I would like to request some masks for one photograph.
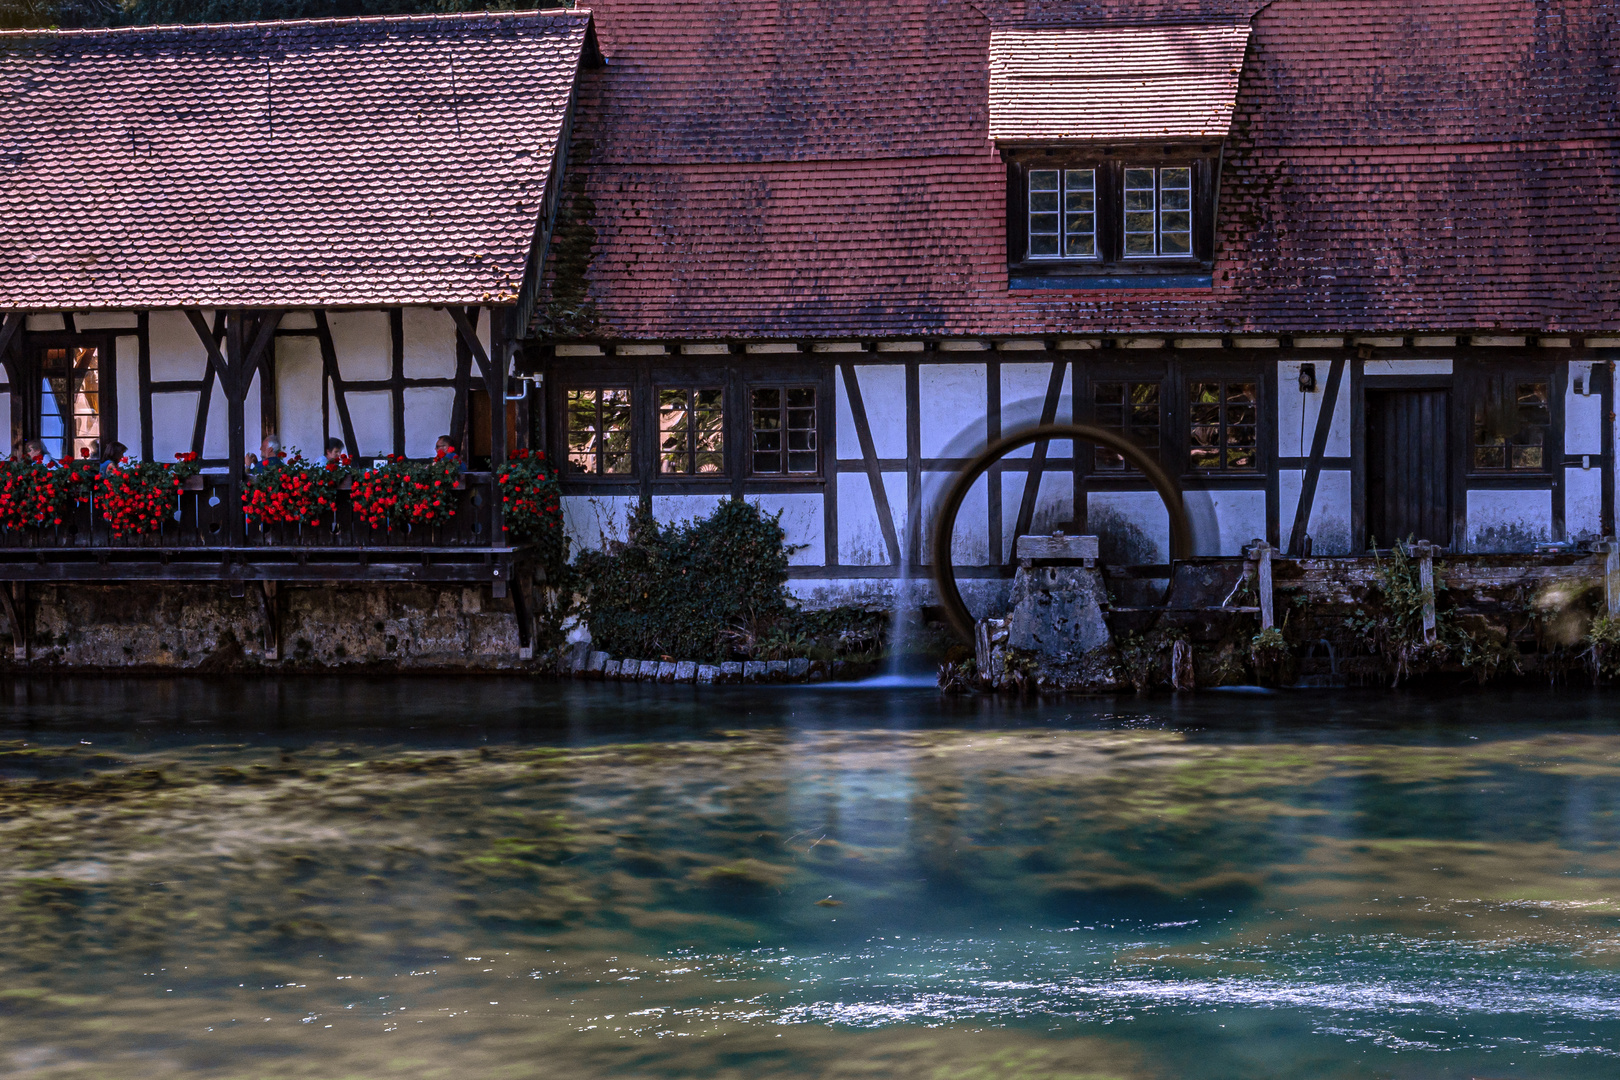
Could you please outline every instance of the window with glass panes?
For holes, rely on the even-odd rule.
[[[1475,471],[1546,471],[1545,447],[1551,420],[1550,387],[1547,380],[1495,380],[1475,402],[1473,467]]]
[[[751,472],[757,475],[805,475],[817,473],[819,467],[817,428],[817,392],[814,387],[796,386],[753,387],[750,391],[751,421]]]
[[[1028,174],[1028,221],[1029,233],[1028,256],[1035,259],[1094,259],[1098,256],[1096,218],[1096,171],[1092,169],[1033,169]]]
[[[659,473],[666,475],[719,475],[724,473],[724,442],[723,389],[719,387],[695,388],[666,388],[659,388]]]
[[[567,388],[564,400],[567,471],[570,475],[589,476],[629,475],[633,473],[631,391],[627,388],[594,388]]]
[[[80,457],[82,452],[97,453],[101,436],[100,393],[100,351],[94,347],[48,348],[41,355],[40,439],[59,460]]]
[[[1124,171],[1124,213],[1123,222],[1124,254],[1126,258],[1169,257],[1191,256],[1192,252],[1192,169],[1183,166],[1160,168],[1127,167]]]
[[[1093,384],[1093,422],[1101,428],[1118,432],[1156,458],[1160,447],[1160,384],[1156,382],[1110,381]],[[1119,452],[1098,445],[1094,452],[1094,469],[1098,471],[1122,471],[1129,467]]]
[[[1258,443],[1258,398],[1256,382],[1197,381],[1189,384],[1189,453],[1191,469],[1200,472],[1233,471],[1253,471],[1259,468]]]

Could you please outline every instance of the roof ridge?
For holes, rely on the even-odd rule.
[[[115,37],[165,31],[201,31],[306,28],[336,28],[374,25],[489,20],[504,22],[527,21],[568,21],[582,16],[588,20],[592,14],[590,7],[554,7],[511,10],[489,10],[249,21],[239,22],[167,23],[85,28],[34,28],[0,29],[0,40],[33,37]]]

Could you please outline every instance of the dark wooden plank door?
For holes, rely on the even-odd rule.
[[[1383,548],[1408,539],[1427,540],[1446,546],[1451,540],[1450,474],[1448,444],[1449,391],[1445,389],[1368,390],[1366,404],[1366,518],[1369,541]]]

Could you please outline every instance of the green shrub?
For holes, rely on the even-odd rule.
[[[629,522],[626,541],[611,543],[605,552],[582,552],[575,564],[585,589],[585,615],[597,646],[616,656],[673,658],[715,662],[728,658],[733,641],[756,641],[789,611],[786,592],[787,556],[779,515],[767,517],[753,504],[727,499],[706,519],[660,526],[646,509],[637,510]]]

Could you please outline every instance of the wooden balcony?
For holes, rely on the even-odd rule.
[[[400,582],[491,583],[496,597],[504,596],[521,551],[507,544],[494,522],[491,478],[488,473],[467,473],[456,483],[454,516],[445,524],[392,529],[371,527],[355,518],[346,492],[340,493],[338,508],[313,525],[266,525],[240,521],[242,511],[231,496],[230,477],[212,474],[192,477],[176,496],[172,514],[159,531],[133,536],[116,537],[94,503],[78,506],[73,519],[63,524],[0,532],[0,582],[223,582],[237,595],[245,582]],[[240,530],[241,541],[232,544],[232,534]]]

